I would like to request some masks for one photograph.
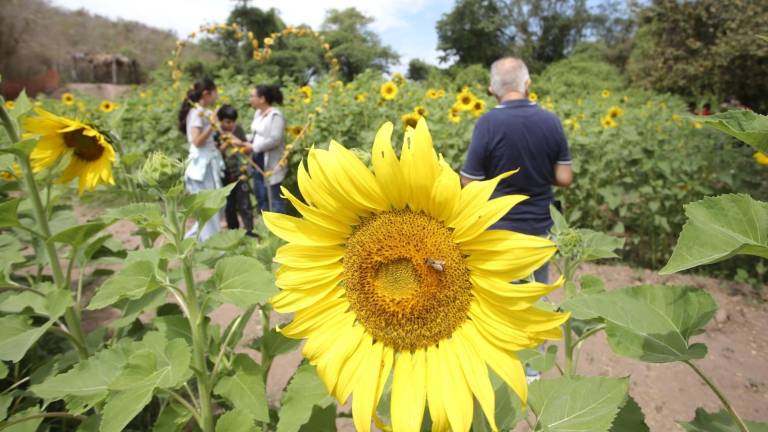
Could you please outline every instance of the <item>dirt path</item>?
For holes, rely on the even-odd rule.
[[[709,349],[708,357],[698,362],[702,370],[716,382],[744,418],[756,421],[768,421],[768,348],[768,286],[763,289],[763,298],[759,300],[750,288],[742,284],[695,276],[679,275],[663,277],[649,270],[639,270],[619,265],[586,265],[578,274],[593,274],[602,278],[610,289],[646,283],[660,283],[697,286],[704,289],[713,295],[720,307],[718,314],[694,340],[705,343]],[[645,413],[647,423],[653,432],[682,431],[675,420],[692,420],[696,407],[703,407],[710,411],[720,410],[720,404],[713,394],[687,366],[680,364],[649,364],[617,356],[609,348],[604,335],[598,335],[588,340],[581,349],[578,366],[579,373],[587,375],[630,376],[630,392]],[[300,353],[296,351],[276,358],[267,382],[268,398],[273,405],[279,403],[281,392],[301,359]],[[118,223],[108,229],[131,248],[138,245],[130,234],[133,228],[129,223]],[[237,307],[225,305],[213,312],[211,319],[223,327],[239,313]],[[257,336],[261,330],[258,321],[253,319],[246,329],[246,340]],[[339,431],[354,431],[349,419],[338,419]],[[102,312],[95,320],[102,322],[112,314]],[[289,316],[274,316],[275,322],[287,322]],[[515,431],[527,431],[529,427],[522,425]],[[556,292],[552,300],[560,300]]]

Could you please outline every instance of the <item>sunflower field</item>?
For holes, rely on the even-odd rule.
[[[192,81],[181,69],[176,56],[152,81],[118,100],[96,100],[67,92],[58,99],[2,101],[0,151],[0,431],[335,431],[338,418],[349,418],[357,431],[649,431],[640,406],[632,397],[629,377],[580,374],[579,353],[585,340],[602,333],[615,354],[638,362],[682,364],[723,406],[714,412],[698,409],[692,422],[675,419],[688,431],[763,431],[768,425],[747,420],[698,364],[708,354],[706,345],[693,340],[719,309],[713,297],[698,287],[643,284],[609,291],[599,277],[575,275],[586,262],[619,259],[669,274],[720,262],[764,278],[768,251],[768,186],[765,169],[768,150],[768,117],[746,111],[732,111],[707,117],[689,116],[680,98],[629,87],[611,65],[575,57],[553,65],[535,78],[529,100],[560,116],[574,156],[575,187],[557,193],[564,211],[551,210],[555,224],[550,239],[487,229],[526,196],[489,197],[503,176],[461,187],[458,174],[477,118],[495,106],[483,83],[441,78],[420,82],[366,71],[347,84],[330,74],[309,84],[284,84],[287,145],[281,162],[290,169],[282,192],[293,207],[290,214],[262,213],[256,240],[241,230],[224,230],[205,240],[184,235],[190,222],[210,220],[223,206],[232,186],[190,194],[181,182],[188,145],[175,124],[179,107]],[[247,97],[252,86],[275,81],[267,76],[246,77],[223,71],[216,78],[220,101],[237,107],[243,125],[251,115]],[[266,394],[276,364],[297,351],[303,359],[275,401]],[[530,274],[549,261],[560,275],[552,284],[534,281]],[[546,374],[528,383],[526,368]],[[129,237],[113,235],[117,226],[129,227]],[[268,55],[273,39],[268,37],[258,55]],[[233,319],[216,320],[223,310]]]

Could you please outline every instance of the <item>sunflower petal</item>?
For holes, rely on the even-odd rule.
[[[508,213],[511,208],[529,197],[522,195],[509,195],[491,200],[482,205],[474,212],[465,212],[465,217],[458,219],[454,222],[455,230],[453,234],[454,242],[461,243],[476,237]]]
[[[348,236],[352,231],[351,225],[344,223],[344,221],[338,219],[316,207],[310,206],[302,202],[292,194],[285,188],[281,186],[282,196],[289,200],[296,210],[307,220],[332,230],[343,236]]]
[[[392,387],[391,410],[391,417],[393,430],[408,432],[419,432],[424,414],[426,399],[426,353],[422,350],[418,350],[413,354],[407,351],[399,353],[396,359]]]
[[[483,181],[473,181],[466,185],[462,190],[459,204],[456,212],[447,222],[448,226],[454,227],[475,212],[475,209],[479,208],[489,200],[499,182],[508,177],[516,172],[516,170],[499,175],[495,178]]]
[[[391,139],[393,128],[392,123],[386,122],[381,126],[376,135],[372,149],[371,158],[376,180],[394,208],[400,209],[406,206],[407,194],[403,192],[406,186],[400,165],[391,143]]]
[[[345,292],[335,284],[329,284],[324,286],[320,286],[306,290],[283,290],[271,298],[271,302],[275,310],[281,313],[290,313],[327,300],[336,299]]]
[[[309,246],[331,246],[341,244],[346,240],[341,235],[309,221],[278,213],[268,212],[262,212],[264,222],[269,229],[279,237],[289,242]]]
[[[311,268],[339,262],[344,254],[344,249],[340,246],[327,246],[319,247],[307,246],[291,243],[281,246],[277,251],[273,261],[281,264],[297,268]]]
[[[291,323],[280,329],[281,333],[288,337],[296,339],[306,338],[313,332],[322,327],[324,322],[336,315],[343,314],[350,307],[346,299],[341,298],[314,305],[296,313]]]
[[[437,219],[441,221],[446,221],[454,213],[461,194],[461,188],[459,176],[441,157],[441,164],[442,168],[439,175],[436,180],[431,193],[430,207],[429,212]]]
[[[450,389],[444,389],[444,386],[440,369],[442,365],[438,352],[437,346],[429,346],[426,351],[427,392],[427,401],[432,422],[432,432],[445,432],[450,430],[446,409],[446,407],[443,402],[443,393]]]
[[[376,395],[380,376],[382,372],[383,346],[382,342],[377,342],[369,349],[365,359],[360,366],[363,371],[354,389],[352,405],[353,420],[357,431],[364,432],[370,432],[372,417],[377,404]]]
[[[466,337],[473,341],[475,349],[484,360],[517,394],[524,405],[527,403],[528,388],[524,370],[522,364],[514,353],[509,352],[505,352],[496,348],[485,340],[478,332],[472,321],[468,321],[463,327]]]
[[[338,377],[334,394],[337,400],[341,405],[345,404],[350,395],[353,391],[360,380],[359,377],[363,372],[363,364],[367,356],[373,345],[373,341],[371,336],[364,332],[361,340],[357,347],[352,353],[344,364]]]
[[[488,375],[488,371],[485,363],[482,358],[476,351],[471,340],[467,340],[464,330],[460,329],[454,333],[455,351],[467,382],[469,386],[479,403],[491,427],[492,431],[499,431],[495,423],[495,393]]]
[[[472,394],[469,388],[466,380],[458,363],[455,352],[456,348],[452,339],[443,339],[438,346],[438,356],[440,360],[440,368],[444,384],[449,391],[443,391],[443,402],[445,406],[448,419],[452,429],[455,432],[465,432],[469,431],[472,421],[473,415],[473,405]]]
[[[329,147],[330,155],[336,160],[338,165],[337,174],[340,181],[339,186],[350,195],[354,195],[357,201],[372,210],[385,210],[389,208],[389,202],[384,195],[374,176],[368,168],[351,152],[335,141],[332,140]]]

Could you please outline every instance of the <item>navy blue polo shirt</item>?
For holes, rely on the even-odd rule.
[[[518,99],[504,102],[481,117],[476,124],[461,175],[474,180],[490,179],[511,170],[520,169],[517,173],[501,181],[492,196],[497,197],[512,194],[526,195],[530,198],[518,204],[490,229],[506,229],[533,235],[541,235],[547,233],[553,224],[548,207],[553,202],[554,164],[571,164],[571,158],[566,137],[558,117],[526,99]]]

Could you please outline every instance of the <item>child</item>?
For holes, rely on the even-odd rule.
[[[222,105],[216,113],[220,123],[221,134],[216,134],[215,139],[224,158],[225,166],[223,184],[237,183],[228,196],[225,211],[226,220],[229,229],[238,229],[240,225],[238,219],[238,212],[243,223],[247,236],[255,237],[253,230],[254,225],[250,193],[249,180],[251,169],[248,162],[252,148],[250,144],[246,142],[246,137],[242,128],[237,124],[238,114],[237,110],[229,105]]]

